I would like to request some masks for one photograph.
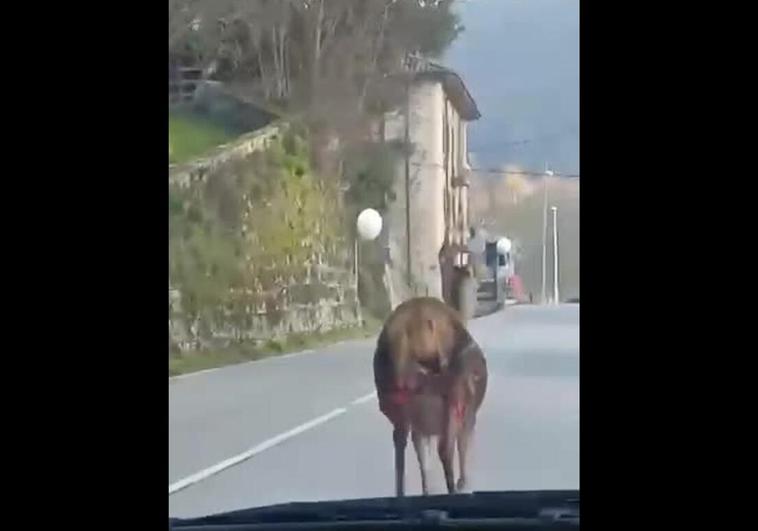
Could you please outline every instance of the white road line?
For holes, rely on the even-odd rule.
[[[374,391],[364,396],[360,397],[356,399],[351,402],[351,405],[358,405],[376,398],[376,391]]]
[[[330,412],[302,424],[288,431],[275,436],[243,452],[175,482],[169,485],[169,495],[170,495],[221,472],[226,469],[236,465],[282,442],[328,421],[347,412],[347,407],[334,409]],[[357,405],[367,402],[376,397],[376,390],[352,401],[349,405]]]
[[[247,365],[253,363],[262,363],[262,362],[278,360],[295,357],[315,352],[313,349],[308,349],[279,355],[268,356],[260,359],[247,361],[203,370],[170,377],[169,378],[169,382],[179,380],[212,372],[218,371],[225,368],[237,367]]]
[[[302,355],[316,352],[312,349],[304,349],[306,350],[299,351],[278,355],[269,356],[258,360],[254,360],[249,363],[260,363],[262,362],[279,360],[296,357]]]
[[[226,469],[236,465],[284,441],[332,419],[346,412],[347,408],[338,408],[330,412],[298,426],[288,431],[271,438],[253,447],[244,452],[220,462],[212,466],[191,475],[169,485],[169,495],[214,475]]]
[[[297,357],[306,354],[316,353],[316,349],[306,349],[304,350],[278,355],[267,356],[256,360],[246,361],[198,371],[169,377],[169,382],[180,380],[229,368],[242,366],[255,363],[261,363],[269,361],[273,361]],[[374,336],[367,338],[360,338],[348,339],[322,347],[318,350],[324,350],[328,348],[341,347],[349,344],[375,340]]]
[[[217,371],[223,367],[215,367],[217,368],[212,368],[198,371],[169,377],[169,382],[176,381],[199,375]]]

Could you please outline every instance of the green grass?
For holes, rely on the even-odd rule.
[[[239,133],[212,122],[199,116],[186,112],[169,112],[169,157],[170,163],[182,163],[204,155],[214,148],[230,141],[240,134]]]
[[[292,352],[322,347],[344,340],[369,338],[379,333],[382,323],[376,319],[369,317],[363,322],[365,326],[334,330],[322,333],[302,334],[292,334],[284,341],[271,341],[260,347],[254,347],[246,343],[237,344],[223,349],[187,352],[169,357],[169,376],[175,376],[223,366],[266,358]]]

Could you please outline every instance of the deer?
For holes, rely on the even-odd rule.
[[[395,490],[397,498],[405,496],[405,451],[409,434],[418,460],[423,495],[428,495],[428,459],[433,439],[437,439],[437,450],[443,469],[448,493],[464,492],[469,484],[468,457],[476,423],[476,417],[486,394],[487,380],[487,365],[484,353],[468,331],[459,314],[452,308],[440,300],[432,297],[417,297],[400,304],[386,319],[377,341],[373,360],[374,378],[380,410],[392,425],[395,462]],[[454,461],[457,446],[459,461],[459,478],[455,482]]]

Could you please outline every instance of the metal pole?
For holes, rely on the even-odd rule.
[[[411,263],[412,259],[411,248],[411,232],[410,209],[410,155],[409,151],[410,139],[410,128],[409,124],[410,114],[410,86],[411,82],[410,77],[407,80],[406,91],[405,114],[405,127],[404,136],[405,144],[404,148],[405,154],[405,172],[406,228],[406,236],[407,268],[406,272],[407,282],[409,286],[411,285],[412,271]]]
[[[554,262],[553,266],[554,270],[554,274],[553,285],[554,283],[553,300],[554,304],[559,304],[559,291],[558,258],[558,244],[557,221],[557,207],[553,206],[551,209],[553,214],[553,254]]]
[[[547,189],[547,169],[543,179],[543,205],[542,209],[543,213],[542,226],[542,246],[541,269],[541,303],[545,304],[547,296],[546,293],[546,244],[547,222],[547,202],[548,198]]]
[[[358,266],[359,268],[359,258],[358,260],[359,246],[358,236],[357,234],[354,243],[354,263],[355,279],[355,283],[356,299],[359,299],[358,293],[359,273]]]

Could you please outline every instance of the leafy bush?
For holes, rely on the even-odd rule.
[[[188,189],[169,187],[169,229],[170,283],[182,293],[182,310],[191,320],[200,316],[205,324],[244,320],[246,309],[278,296],[276,291],[289,277],[303,278],[307,272],[306,264],[315,253],[323,253],[337,241],[343,228],[343,217],[335,207],[337,191],[324,185],[310,170],[306,141],[298,133],[288,133],[264,152],[254,153],[244,160],[227,163],[211,172],[204,183],[196,183]],[[269,318],[276,313],[269,306]],[[219,308],[226,308],[227,314],[221,314]]]

